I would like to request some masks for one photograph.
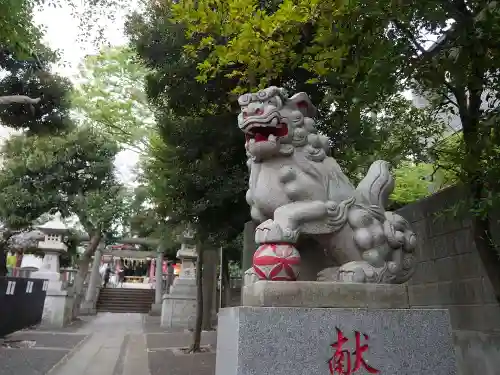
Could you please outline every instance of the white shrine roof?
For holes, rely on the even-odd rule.
[[[45,233],[63,233],[68,232],[69,229],[64,222],[62,222],[60,213],[56,213],[53,219],[40,226],[37,226],[37,230],[38,229]]]
[[[197,258],[197,255],[196,248],[191,248],[183,246],[177,252],[176,257],[180,259],[185,258]]]

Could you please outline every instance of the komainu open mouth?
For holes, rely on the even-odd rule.
[[[251,139],[255,139],[256,142],[260,142],[270,140],[274,141],[278,138],[286,136],[288,132],[287,124],[279,123],[274,126],[270,124],[268,126],[261,124],[250,125],[245,132],[247,142]]]

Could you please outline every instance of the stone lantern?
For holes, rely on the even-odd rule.
[[[44,256],[41,267],[41,268],[31,276],[48,280],[49,280],[49,289],[61,289],[62,284],[60,278],[59,255],[62,253],[67,251],[67,247],[64,241],[64,237],[68,234],[69,230],[66,225],[62,222],[60,213],[56,213],[53,219],[37,227],[38,230],[43,233],[44,238],[38,244],[38,248],[44,252]]]
[[[191,236],[187,236],[185,233],[183,244],[182,242],[181,247],[177,252],[176,256],[181,262],[181,267],[179,275],[179,278],[195,278],[195,262],[197,258],[197,251],[196,246],[188,241],[194,238]]]
[[[195,233],[189,228],[182,234],[182,244],[177,253],[177,257],[181,262],[181,269],[179,275],[174,282],[169,293],[163,296],[161,315],[161,326],[169,328],[193,328],[196,315],[197,290],[196,286],[195,261],[197,257],[196,245],[194,243]]]
[[[65,289],[61,280],[59,262],[59,255],[67,251],[67,247],[64,242],[64,237],[68,234],[69,230],[66,225],[62,222],[60,213],[57,213],[53,219],[42,225],[36,228],[43,234],[43,240],[39,241],[38,246],[44,253],[44,257],[40,269],[32,274],[32,277],[48,280],[44,309],[42,317],[42,325],[48,327],[61,328],[70,323],[72,318],[73,298],[73,291],[70,289]]]

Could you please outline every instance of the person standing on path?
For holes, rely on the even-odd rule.
[[[123,287],[124,279],[125,275],[125,271],[123,267],[120,264],[118,271],[118,285],[121,287]]]
[[[112,271],[110,266],[109,263],[108,264],[105,271],[104,276],[104,285],[103,283],[104,288],[106,287],[109,282]]]
[[[166,287],[166,293],[168,294],[170,293],[170,289],[173,283],[174,277],[174,268],[171,262],[168,262],[167,264],[167,268]]]

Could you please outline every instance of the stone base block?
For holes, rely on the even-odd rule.
[[[86,301],[82,302],[79,312],[80,315],[96,315],[97,313],[96,307],[96,303],[92,301],[90,302],[84,302]]]
[[[49,289],[47,292],[44,305],[44,309],[42,317],[42,321],[41,325],[45,327],[56,328],[60,328],[64,327],[70,323],[72,319],[72,311],[74,299],[73,296],[65,291],[54,291]]]
[[[242,305],[260,307],[318,307],[323,308],[327,307],[358,308],[409,308],[407,285],[371,284],[329,282],[301,281],[290,282],[284,281],[258,281],[250,285],[245,286],[242,291]]]
[[[196,280],[195,278],[184,278],[178,277],[174,282],[172,286],[169,294],[176,295],[192,296],[192,297],[196,298],[197,293]]]
[[[151,305],[151,309],[149,315],[154,316],[161,316],[162,308],[162,304],[158,303],[159,304],[154,303]]]
[[[174,328],[193,329],[196,317],[196,298],[188,296],[175,296],[170,294],[164,296],[162,304],[161,315],[161,327],[168,328]]]
[[[374,309],[350,308],[289,308],[235,307],[220,310],[218,327],[216,375],[291,375],[360,374],[377,373],[383,375],[457,375],[449,315],[447,310]]]

